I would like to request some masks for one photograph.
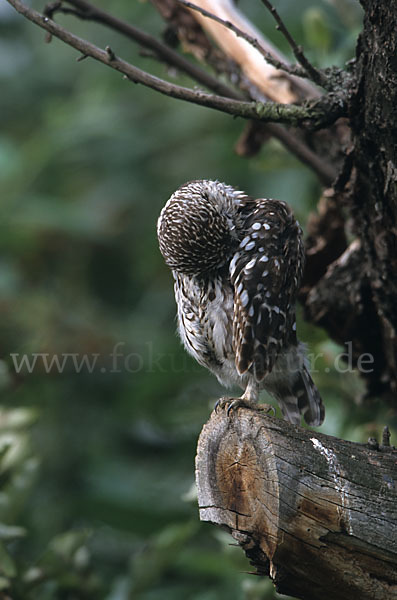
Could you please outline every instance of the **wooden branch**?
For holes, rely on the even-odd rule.
[[[218,79],[171,48],[153,36],[122,20],[84,0],[63,0],[75,8],[67,10],[60,1],[50,4],[50,11],[44,13],[51,18],[57,11],[66,14],[71,14],[81,19],[94,21],[111,28],[154,52],[155,56],[185,73],[193,79],[215,93],[233,99],[244,99],[241,93]],[[257,123],[256,127],[277,139],[293,154],[316,173],[322,183],[327,186],[331,185],[336,176],[336,170],[321,157],[314,152],[296,136],[278,124],[265,124]],[[247,155],[240,143],[241,155]],[[253,121],[247,125],[252,128]]]
[[[158,58],[184,72],[198,82],[214,92],[228,98],[239,100],[245,100],[240,92],[222,82],[149,34],[129,24],[98,8],[85,0],[64,0],[74,7],[73,9],[65,8],[60,0],[46,5],[43,12],[43,19],[49,19],[46,23],[51,22],[55,14],[59,12],[72,15],[81,19],[94,21],[109,27],[153,51]],[[266,124],[258,123],[264,130],[267,126],[270,135],[278,139],[287,149],[298,157],[303,162],[313,169],[323,183],[327,186],[331,184],[336,175],[335,170],[293,134],[279,125],[272,123]],[[76,60],[81,61],[90,54],[83,54]],[[113,61],[118,58],[113,56]]]
[[[7,0],[17,11],[29,20],[82,53],[84,57],[88,56],[124,74],[132,83],[139,83],[165,95],[210,108],[235,116],[267,122],[306,126],[315,129],[325,127],[344,114],[347,109],[346,103],[342,98],[330,95],[306,105],[283,104],[241,101],[176,85],[148,73],[116,56],[111,47],[103,50],[66,30],[47,17],[28,7],[19,0]]]
[[[201,520],[212,522],[228,529],[244,550],[259,574],[271,576],[278,592],[309,600],[390,600],[397,597],[397,451],[381,446],[379,451],[370,450],[367,446],[345,441],[312,431],[293,426],[282,420],[264,416],[258,412],[241,408],[229,416],[222,410],[214,411],[199,438],[196,462],[196,477]]]

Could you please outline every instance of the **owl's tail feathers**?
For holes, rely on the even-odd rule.
[[[292,388],[289,393],[278,398],[278,402],[282,411],[284,418],[293,424],[300,424],[302,414],[307,425],[316,426],[321,425],[324,420],[325,414],[325,409],[320,395],[306,366],[303,365],[296,374],[297,376],[294,380]]]
[[[325,416],[325,409],[320,394],[305,364],[299,371],[299,375],[297,383],[298,389],[295,387],[299,410],[307,424],[313,426],[318,426],[323,423]]]

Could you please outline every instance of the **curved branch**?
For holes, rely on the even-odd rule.
[[[118,71],[131,81],[153,89],[165,95],[210,108],[238,117],[268,122],[307,126],[316,129],[327,126],[346,113],[346,102],[340,97],[330,95],[319,100],[303,105],[254,102],[241,101],[188,88],[171,83],[146,72],[116,56],[110,48],[103,50],[83,39],[76,36],[37,11],[28,7],[19,0],[7,0],[16,10],[26,18],[77,50],[84,56],[88,56]]]

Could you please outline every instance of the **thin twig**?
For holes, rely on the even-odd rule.
[[[306,73],[308,78],[325,89],[329,90],[330,86],[330,82],[323,72],[312,65],[305,55],[301,46],[298,45],[286,27],[275,7],[267,0],[262,0],[262,2],[270,12],[276,21],[277,23],[277,29],[283,34],[291,48],[295,57]]]
[[[178,3],[181,4],[190,9],[198,12],[204,16],[222,25],[236,34],[236,36],[240,37],[246,41],[260,53],[268,63],[277,69],[292,75],[304,78],[308,78],[307,71],[296,66],[292,66],[278,60],[259,43],[258,40],[229,21],[223,19],[201,7],[187,0],[177,0]]]
[[[319,128],[329,125],[341,116],[345,116],[346,108],[341,101],[325,104],[319,101],[306,105],[252,102],[236,100],[176,85],[154,76],[136,67],[116,56],[110,59],[108,53],[85,40],[76,36],[40,13],[28,7],[19,0],[7,0],[18,12],[37,25],[49,32],[80,52],[116,70],[125,75],[127,79],[153,89],[165,95],[210,108],[235,116],[267,122],[287,123],[293,125],[306,125],[315,128]]]

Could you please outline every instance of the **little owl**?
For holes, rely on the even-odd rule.
[[[214,373],[223,386],[238,386],[244,390],[242,397],[237,399],[225,399],[220,403],[228,406],[228,410],[241,406],[253,407],[258,399],[259,391],[264,389],[276,399],[285,418],[292,423],[300,424],[301,414],[309,425],[318,426],[324,421],[324,407],[318,391],[307,369],[303,344],[298,341],[296,333],[295,304],[304,265],[304,251],[300,227],[286,203],[270,199],[253,199],[231,186],[212,180],[197,180],[182,185],[170,198],[161,212],[158,223],[158,237],[161,252],[175,279],[175,296],[177,305],[179,334],[186,349],[198,362]]]

